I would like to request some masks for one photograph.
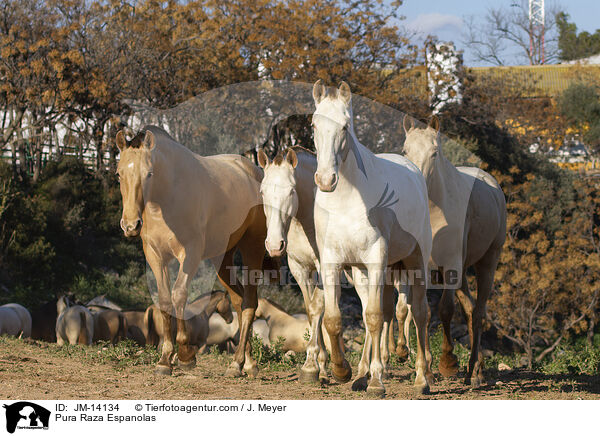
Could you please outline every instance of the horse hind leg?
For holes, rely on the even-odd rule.
[[[385,379],[389,378],[389,370],[390,352],[391,352],[389,339],[391,330],[393,333],[394,303],[395,292],[393,286],[385,284],[383,290],[383,325],[380,345],[382,361],[384,367],[383,374],[383,378]],[[394,349],[393,342],[392,338],[392,349]]]
[[[442,322],[443,330],[443,334],[442,353],[440,357],[439,370],[442,376],[447,377],[454,377],[458,372],[458,361],[453,351],[453,339],[451,333],[451,323],[454,313],[454,290],[450,289],[444,289],[442,295],[440,302],[439,315]],[[463,277],[463,286],[466,282]]]
[[[472,318],[472,328],[473,332],[472,341],[472,347],[467,374],[464,383],[469,384],[473,387],[478,387],[484,382],[483,369],[483,356],[480,349],[481,347],[482,321],[485,314],[487,301],[491,292],[493,285],[493,281],[500,254],[501,249],[491,249],[484,257],[475,264],[475,270],[477,282],[477,298]]]
[[[410,323],[412,319],[412,316],[409,305],[408,292],[408,286],[397,283],[396,287],[398,291],[398,300],[396,304],[396,320],[397,318],[399,332],[397,344],[395,349],[395,353],[401,361],[406,361],[410,355],[410,342],[409,344]]]

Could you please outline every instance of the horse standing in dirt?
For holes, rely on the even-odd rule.
[[[209,320],[213,313],[217,313],[224,321],[229,324],[233,321],[233,316],[230,304],[225,293],[221,291],[217,291],[201,296],[192,302],[186,305],[185,314],[185,320],[190,344],[199,348],[204,348],[207,342],[207,338],[209,334]],[[144,322],[147,333],[147,343],[160,346],[162,345],[160,333],[163,329],[163,320],[160,309],[154,305],[150,305],[146,311],[144,318]],[[177,330],[176,323],[172,320],[171,331],[173,336]]]
[[[157,373],[171,374],[171,359],[174,349],[170,326],[173,312],[177,319],[178,360],[180,365],[188,368],[194,366],[197,347],[189,344],[189,336],[185,321],[185,309],[190,281],[194,276],[201,261],[210,259],[216,267],[218,277],[229,293],[240,323],[240,344],[226,373],[229,376],[241,376],[242,367],[249,376],[255,376],[258,371],[248,340],[257,303],[256,283],[249,283],[244,286],[238,281],[233,260],[234,253],[239,249],[244,265],[252,272],[261,269],[264,255],[265,219],[261,205],[259,188],[263,173],[247,159],[237,155],[224,155],[201,157],[178,143],[159,127],[149,126],[128,143],[122,131],[117,134],[116,143],[121,153],[118,168],[123,205],[121,227],[126,237],[141,236],[146,259],[157,280],[159,304],[163,318],[161,357],[157,365]],[[173,258],[179,262],[179,272],[171,292],[168,265]]]
[[[57,344],[61,345],[68,343],[72,345],[79,344],[91,345],[94,334],[94,319],[92,314],[86,307],[79,305],[69,306],[69,300],[64,296],[58,299],[57,306],[57,310],[58,316],[56,322],[56,330]]]
[[[23,338],[27,338],[31,336],[32,328],[32,318],[28,310],[20,304],[14,303],[11,303],[0,306],[0,335],[5,334]]]
[[[473,167],[454,167],[444,155],[438,139],[439,121],[434,116],[427,128],[415,128],[412,121],[405,117],[403,123],[406,136],[404,148],[407,157],[419,167],[426,179],[427,184],[433,241],[431,260],[440,273],[444,289],[440,305],[440,317],[443,324],[443,342],[439,368],[443,376],[455,376],[458,370],[457,360],[454,354],[450,326],[454,310],[454,297],[455,291],[466,313],[471,342],[471,353],[465,383],[478,387],[483,381],[483,355],[480,351],[480,342],[482,330],[482,319],[485,313],[487,301],[493,286],[493,280],[506,235],[506,205],[504,195],[496,180],[483,170]],[[477,282],[477,300],[474,308],[469,294],[466,271],[469,266],[474,266]]]
[[[325,292],[325,309],[324,322],[332,344],[332,375],[340,382],[347,382],[352,377],[352,371],[339,345],[342,332],[342,323],[339,305],[340,293],[340,272],[347,266],[352,268],[354,286],[368,296],[365,318],[372,344],[367,391],[378,396],[385,393],[382,377],[384,370],[381,357],[382,310],[383,292],[387,266],[414,272],[411,278],[412,309],[417,327],[417,350],[415,389],[419,392],[428,392],[433,375],[429,366],[431,362],[427,338],[428,307],[426,297],[426,289],[428,284],[427,265],[431,250],[431,233],[426,183],[419,169],[405,157],[394,154],[375,155],[358,141],[353,126],[350,86],[345,83],[332,95],[327,95],[325,88],[319,80],[312,89],[316,108],[312,121],[318,163],[314,178],[319,189],[316,194],[314,214],[317,246],[320,254],[320,269]],[[361,387],[367,375],[366,368],[361,368],[354,386]]]
[[[314,153],[297,146],[288,149],[285,158],[279,154],[272,162],[261,149],[258,153],[259,165],[264,168],[265,174],[261,187],[267,223],[267,236],[265,243],[269,255],[279,257],[287,252],[289,269],[302,291],[306,310],[310,325],[311,339],[306,349],[307,357],[300,373],[300,380],[309,383],[320,381],[327,382],[327,351],[323,340],[329,341],[329,337],[323,337],[322,321],[324,308],[323,290],[316,286],[315,279],[320,267],[314,227],[314,208],[315,192],[314,175],[317,168],[317,160]],[[392,321],[393,310],[385,310],[384,317],[383,337],[388,338],[387,333]],[[388,346],[393,344],[393,330],[392,341],[388,343],[382,338],[382,355],[387,365],[389,356]],[[368,293],[359,293],[363,307],[363,319],[365,315]],[[393,288],[386,286],[384,290],[384,299],[393,299]],[[369,356],[364,353],[361,359],[361,367],[368,365]],[[349,282],[351,277],[347,274]]]

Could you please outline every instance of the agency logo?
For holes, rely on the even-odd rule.
[[[48,429],[50,416],[51,412],[45,408],[34,403],[22,401],[23,402],[17,402],[10,405],[4,405],[6,417],[6,429],[10,434],[14,433],[16,429]]]

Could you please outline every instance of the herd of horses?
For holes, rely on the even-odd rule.
[[[408,325],[413,319],[417,337],[415,390],[427,394],[433,381],[428,333],[430,314],[426,293],[434,274],[442,294],[440,313],[444,335],[439,370],[443,376],[454,376],[459,371],[450,330],[455,293],[466,314],[472,348],[464,382],[478,387],[483,381],[483,356],[480,349],[482,322],[506,232],[506,206],[503,192],[493,177],[478,168],[454,167],[443,154],[439,137],[439,123],[434,116],[426,128],[416,127],[407,116],[401,122],[405,132],[404,154],[375,154],[360,143],[354,131],[351,92],[347,84],[328,90],[319,79],[313,86],[315,109],[312,119],[315,154],[297,145],[271,159],[260,149],[257,154],[258,166],[241,155],[198,156],[178,143],[161,128],[149,125],[129,141],[121,130],[115,138],[121,156],[117,167],[123,206],[120,225],[126,237],[141,237],[145,257],[157,281],[158,301],[144,316],[152,319],[161,351],[155,372],[170,376],[174,364],[186,369],[195,366],[197,354],[210,335],[210,311],[218,311],[225,325],[232,319],[239,341],[225,375],[233,377],[258,374],[249,339],[257,316],[264,318],[272,335],[279,336],[281,326],[298,325],[299,338],[285,341],[307,354],[299,379],[308,383],[328,382],[328,358],[332,377],[341,384],[352,380],[352,369],[345,357],[340,300],[343,275],[354,287],[361,300],[366,339],[352,388],[380,396],[385,394],[384,380],[391,351],[405,358],[408,353]],[[306,317],[291,317],[273,304],[257,297],[257,282],[239,279],[233,257],[238,251],[245,269],[262,272],[265,251],[272,257],[286,256],[289,267],[303,294]],[[211,260],[230,299],[220,292],[204,296],[202,317],[194,312],[194,303],[187,303],[189,285],[201,262]],[[64,308],[57,318],[90,325],[89,313],[74,306]],[[476,299],[469,294],[466,276],[468,267],[474,268],[477,285]],[[175,258],[180,266],[172,287],[168,265]],[[401,332],[395,345],[391,329],[395,312]],[[65,342],[71,335],[68,328],[57,328],[57,332]],[[307,342],[301,338],[307,329],[311,338]]]
[[[18,304],[13,303],[0,306],[0,334],[55,342],[59,345],[70,344],[88,345],[101,342],[115,344],[122,340],[129,339],[141,346],[151,345],[161,348],[162,317],[158,308],[153,303],[145,310],[124,310],[104,296],[98,296],[86,303],[80,303],[64,295],[32,312]],[[223,291],[214,291],[197,298],[186,306],[186,323],[191,343],[198,347],[200,352],[208,351],[213,344],[223,351],[235,349],[239,337],[237,314],[232,311],[229,300]],[[265,346],[282,340],[281,351],[300,353],[306,351],[307,343],[305,336],[309,330],[308,317],[302,313],[291,315],[276,303],[267,299],[259,298],[253,330]],[[172,335],[177,330],[174,321],[171,326]]]

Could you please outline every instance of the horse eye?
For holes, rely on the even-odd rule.
[[[153,172],[149,172],[147,176],[149,179],[153,174]]]

